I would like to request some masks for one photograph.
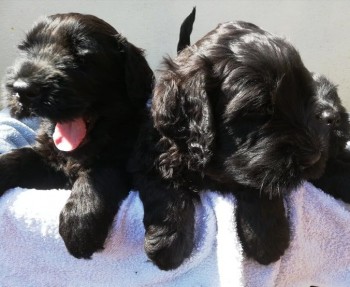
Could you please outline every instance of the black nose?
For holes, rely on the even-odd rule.
[[[325,124],[330,125],[335,125],[339,124],[340,118],[339,114],[337,112],[330,110],[325,110],[319,115],[319,119],[325,123]]]
[[[21,79],[17,79],[13,84],[13,90],[15,94],[21,97],[32,98],[39,96],[39,90],[35,85]]]

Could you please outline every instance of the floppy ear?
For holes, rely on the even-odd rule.
[[[152,94],[154,79],[153,73],[146,60],[144,56],[143,50],[136,47],[130,43],[125,41],[125,45],[124,49],[125,55],[125,76],[126,86],[127,92],[130,98],[135,104],[143,107]]]
[[[192,66],[193,70],[189,69],[190,62],[188,67],[182,66],[178,66],[169,59],[166,61],[167,69],[162,72],[156,83],[152,105],[152,114],[155,127],[163,137],[161,141],[168,141],[167,148],[160,161],[161,168],[165,174],[173,174],[175,166],[182,169],[197,171],[201,173],[211,157],[211,147],[214,137],[211,122],[211,114],[210,105],[206,89],[206,84],[205,70],[200,68],[196,69]]]

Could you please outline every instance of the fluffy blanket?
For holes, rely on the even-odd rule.
[[[7,192],[0,199],[0,286],[23,287],[35,287],[48,286],[52,287],[99,286],[206,286],[210,287],[221,286],[296,287],[317,286],[350,286],[350,212],[346,205],[317,189],[307,182],[299,189],[295,191],[285,200],[292,228],[292,239],[290,247],[279,261],[267,266],[262,266],[251,260],[245,259],[236,233],[234,213],[236,206],[234,197],[221,195],[210,191],[201,193],[201,201],[196,207],[195,247],[191,256],[176,271],[159,271],[147,258],[143,250],[144,229],[142,224],[143,208],[137,193],[133,190],[122,204],[114,222],[103,251],[97,253],[89,260],[79,260],[69,255],[58,233],[58,216],[70,193],[68,190],[41,190],[16,188]],[[21,123],[3,114],[0,117],[0,138],[1,152],[32,143],[37,122],[30,121]]]

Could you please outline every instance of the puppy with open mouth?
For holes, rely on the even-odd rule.
[[[112,222],[121,201],[129,192],[131,185],[130,177],[126,169],[127,162],[138,134],[140,125],[146,114],[146,103],[152,90],[153,74],[146,61],[142,51],[130,43],[109,24],[94,16],[75,13],[53,15],[40,19],[28,33],[19,46],[19,55],[13,66],[8,69],[3,86],[3,94],[12,115],[17,118],[36,116],[43,118],[34,147],[18,149],[0,156],[0,195],[10,188],[17,187],[45,189],[58,188],[70,188],[72,192],[60,215],[59,231],[69,252],[77,258],[88,258],[96,251],[102,248]]]
[[[290,231],[283,199],[284,195],[299,187],[304,180],[312,180],[315,185],[350,203],[350,197],[345,193],[350,183],[350,158],[345,148],[347,142],[350,138],[350,128],[347,114],[339,98],[335,87],[327,78],[313,74],[306,69],[296,49],[284,39],[269,33],[251,23],[241,22],[229,22],[220,25],[193,45],[185,49],[174,59],[166,58],[156,81],[152,105],[152,119],[143,132],[132,167],[135,175],[135,181],[144,205],[145,249],[148,256],[158,267],[165,270],[177,268],[192,252],[194,233],[194,202],[198,197],[198,190],[212,190],[224,193],[234,193],[237,201],[236,217],[238,234],[245,254],[263,264],[268,264],[279,259],[289,245]],[[340,188],[333,188],[336,181]]]

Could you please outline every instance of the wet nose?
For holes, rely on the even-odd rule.
[[[13,84],[13,90],[15,94],[21,97],[32,98],[39,96],[39,90],[35,85],[21,79],[17,79]]]
[[[339,124],[340,118],[339,114],[337,112],[329,110],[325,110],[320,114],[319,119],[325,123],[325,124],[330,125],[335,125]]]

